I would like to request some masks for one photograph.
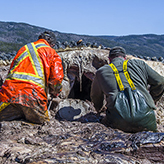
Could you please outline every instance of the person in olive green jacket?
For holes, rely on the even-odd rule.
[[[155,104],[160,98],[164,92],[164,78],[160,75],[144,62],[145,61],[140,60],[132,59],[134,60],[129,60],[127,64],[127,70],[135,86],[145,98],[148,105],[153,112],[153,120],[150,121],[153,123],[152,128],[147,128],[147,125],[142,125],[142,127],[138,127],[137,123],[132,125],[125,121],[124,119],[123,122],[124,122],[121,126],[117,120],[118,120],[120,116],[111,114],[114,109],[115,100],[117,95],[119,91],[119,88],[116,81],[114,73],[112,69],[109,65],[105,65],[98,69],[91,87],[91,99],[94,104],[94,106],[98,113],[100,112],[103,107],[104,103],[104,96],[106,100],[106,116],[103,120],[103,122],[108,126],[112,126],[110,127],[116,128],[129,132],[135,132],[145,130],[156,131],[157,127],[156,126],[156,120],[155,115],[153,110],[157,109],[156,108]],[[124,48],[118,46],[112,48],[109,53],[109,62],[114,64],[118,71],[124,87],[128,87],[130,85],[129,84],[126,79],[123,72],[123,63],[126,58],[126,52]],[[147,120],[149,116],[142,116],[145,117],[145,121]]]

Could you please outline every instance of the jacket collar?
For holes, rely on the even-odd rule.
[[[39,39],[38,41],[40,42],[44,42],[46,45],[50,46],[50,44],[44,39]]]
[[[125,59],[121,57],[117,57],[111,60],[113,61],[111,63],[119,62],[123,62]]]

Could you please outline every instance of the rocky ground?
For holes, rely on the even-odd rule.
[[[164,149],[164,134],[161,128],[161,133],[141,132],[132,134],[123,132],[116,129],[112,129],[101,124],[100,121],[103,115],[100,116],[96,115],[95,111],[91,108],[89,103],[82,101],[79,106],[79,100],[71,99],[67,100],[67,106],[69,100],[73,104],[72,108],[76,111],[81,105],[81,110],[87,112],[79,118],[72,120],[60,120],[57,116],[57,110],[60,108],[55,108],[53,103],[51,110],[51,121],[42,125],[31,124],[23,120],[6,122],[8,121],[1,122],[0,127],[0,163],[4,163],[8,164],[13,163],[75,163],[114,163],[118,164],[127,163],[149,163],[163,163],[164,157],[163,153]],[[65,102],[61,101],[60,104]]]
[[[119,164],[128,163],[137,164],[164,163],[164,118],[163,120],[164,112],[164,95],[157,104],[156,117],[157,117],[158,131],[157,133],[148,132],[130,133],[125,133],[117,129],[113,129],[102,124],[101,120],[105,114],[97,115],[93,106],[89,99],[88,92],[83,90],[84,88],[82,85],[81,97],[78,97],[79,93],[74,86],[79,87],[89,78],[91,82],[94,75],[94,71],[104,63],[106,63],[107,50],[83,50],[81,51],[60,53],[60,54],[64,60],[64,64],[66,72],[66,76],[63,84],[67,90],[63,92],[58,102],[54,99],[50,109],[51,117],[50,122],[45,123],[42,125],[32,124],[23,120],[9,121],[4,121],[0,123],[0,163],[6,164],[23,163],[36,164],[47,163],[51,164],[56,163],[84,163],[105,164],[103,163]],[[163,63],[157,62],[147,61],[149,65],[156,69],[159,73],[163,75]],[[4,80],[8,72],[9,66],[0,65],[0,74]],[[66,112],[72,112],[72,117],[66,117]],[[71,63],[70,59],[70,58],[75,60]],[[86,84],[90,84],[89,79]],[[72,87],[67,87],[70,83]],[[60,119],[65,117],[68,119]],[[133,57],[129,56],[127,57],[131,58]],[[82,99],[85,95],[86,97]]]

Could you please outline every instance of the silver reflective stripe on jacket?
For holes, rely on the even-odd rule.
[[[42,47],[49,47],[45,44],[37,44],[35,47],[34,43],[30,43],[25,46],[26,48],[26,50],[16,59],[15,60],[13,66],[10,71],[10,72],[7,77],[7,79],[18,79],[26,81],[29,81],[34,83],[42,87],[43,88],[45,88],[44,71],[42,63],[37,51],[37,49],[41,48]],[[29,57],[33,66],[35,73],[35,74],[28,73],[22,72],[12,71],[16,68],[15,67],[19,66],[20,62],[21,62],[28,57]]]

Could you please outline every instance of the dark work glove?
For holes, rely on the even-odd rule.
[[[62,89],[62,85],[60,84],[56,84],[58,85],[54,86],[50,84],[49,87],[49,93],[51,96],[52,97],[56,98],[58,96]]]

